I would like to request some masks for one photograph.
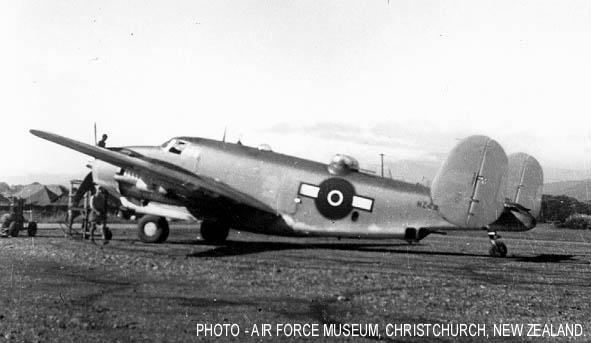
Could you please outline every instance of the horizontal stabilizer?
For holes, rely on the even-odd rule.
[[[503,213],[507,180],[508,160],[503,148],[496,141],[484,136],[472,136],[463,140],[454,147],[438,172],[432,184],[431,195],[433,202],[438,208],[439,214],[449,222],[460,227],[484,227],[494,222]]]

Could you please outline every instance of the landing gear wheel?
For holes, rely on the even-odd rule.
[[[169,226],[167,220],[163,217],[149,215],[143,217],[138,224],[138,235],[141,241],[145,243],[160,243],[165,242],[169,234]]]
[[[201,223],[200,233],[203,240],[208,243],[212,243],[216,244],[223,243],[226,239],[229,233],[229,226],[219,221],[215,220],[206,220]]]
[[[37,231],[37,223],[33,221],[28,223],[27,232],[29,237],[33,237],[36,235]]]
[[[498,242],[492,246],[491,247],[489,251],[489,254],[494,257],[506,257],[507,253],[507,249],[506,245],[502,242]]]
[[[502,242],[498,241],[501,237],[496,234],[496,232],[489,232],[488,234],[492,245],[489,251],[489,254],[494,257],[506,257],[508,249],[507,249],[506,245]]]
[[[13,221],[9,224],[8,229],[8,234],[13,237],[17,237],[19,234],[19,229],[20,229],[17,223],[18,222]]]

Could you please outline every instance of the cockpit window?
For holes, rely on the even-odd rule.
[[[177,154],[179,154],[184,150],[186,146],[186,142],[180,141],[176,141],[175,144],[170,147],[169,152]]]
[[[175,139],[171,139],[160,146],[169,152],[176,154],[181,154],[182,151],[186,148],[187,144],[186,142],[179,140]]]

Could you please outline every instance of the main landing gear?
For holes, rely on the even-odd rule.
[[[161,243],[165,242],[169,234],[169,225],[166,218],[153,215],[147,215],[142,217],[138,224],[138,235],[140,240],[145,243]],[[228,236],[229,232],[229,225],[223,221],[215,219],[206,219],[201,224],[201,237],[205,242],[213,244],[219,244],[224,242]]]
[[[147,215],[142,217],[138,224],[138,235],[141,241],[145,243],[160,243],[165,242],[169,234],[169,226],[166,218],[153,215]]]
[[[229,233],[229,226],[225,223],[219,220],[211,219],[202,221],[200,230],[202,239],[208,243],[218,244],[223,243],[226,239]]]
[[[507,249],[506,245],[502,242],[501,242],[497,240],[501,238],[496,232],[488,232],[488,235],[491,241],[492,246],[491,247],[489,251],[489,254],[494,257],[506,257],[507,253]]]

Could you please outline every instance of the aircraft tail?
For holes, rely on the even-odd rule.
[[[454,147],[438,172],[432,184],[431,195],[433,202],[437,207],[440,215],[449,222],[460,227],[469,228],[484,227],[496,221],[501,215],[505,208],[505,196],[507,185],[508,159],[502,147],[494,140],[485,136],[472,136],[463,140]]]
[[[507,196],[509,200],[528,209],[533,217],[537,217],[541,209],[541,204],[543,184],[543,172],[540,164],[535,158],[525,153],[516,153],[509,156],[509,171],[507,189]]]
[[[538,161],[533,157],[524,153],[516,153],[509,156],[508,161],[508,180],[506,193],[505,210],[502,216],[492,225],[501,230],[515,230],[515,231],[532,229],[537,224],[536,219],[540,212],[543,184],[543,171]]]

